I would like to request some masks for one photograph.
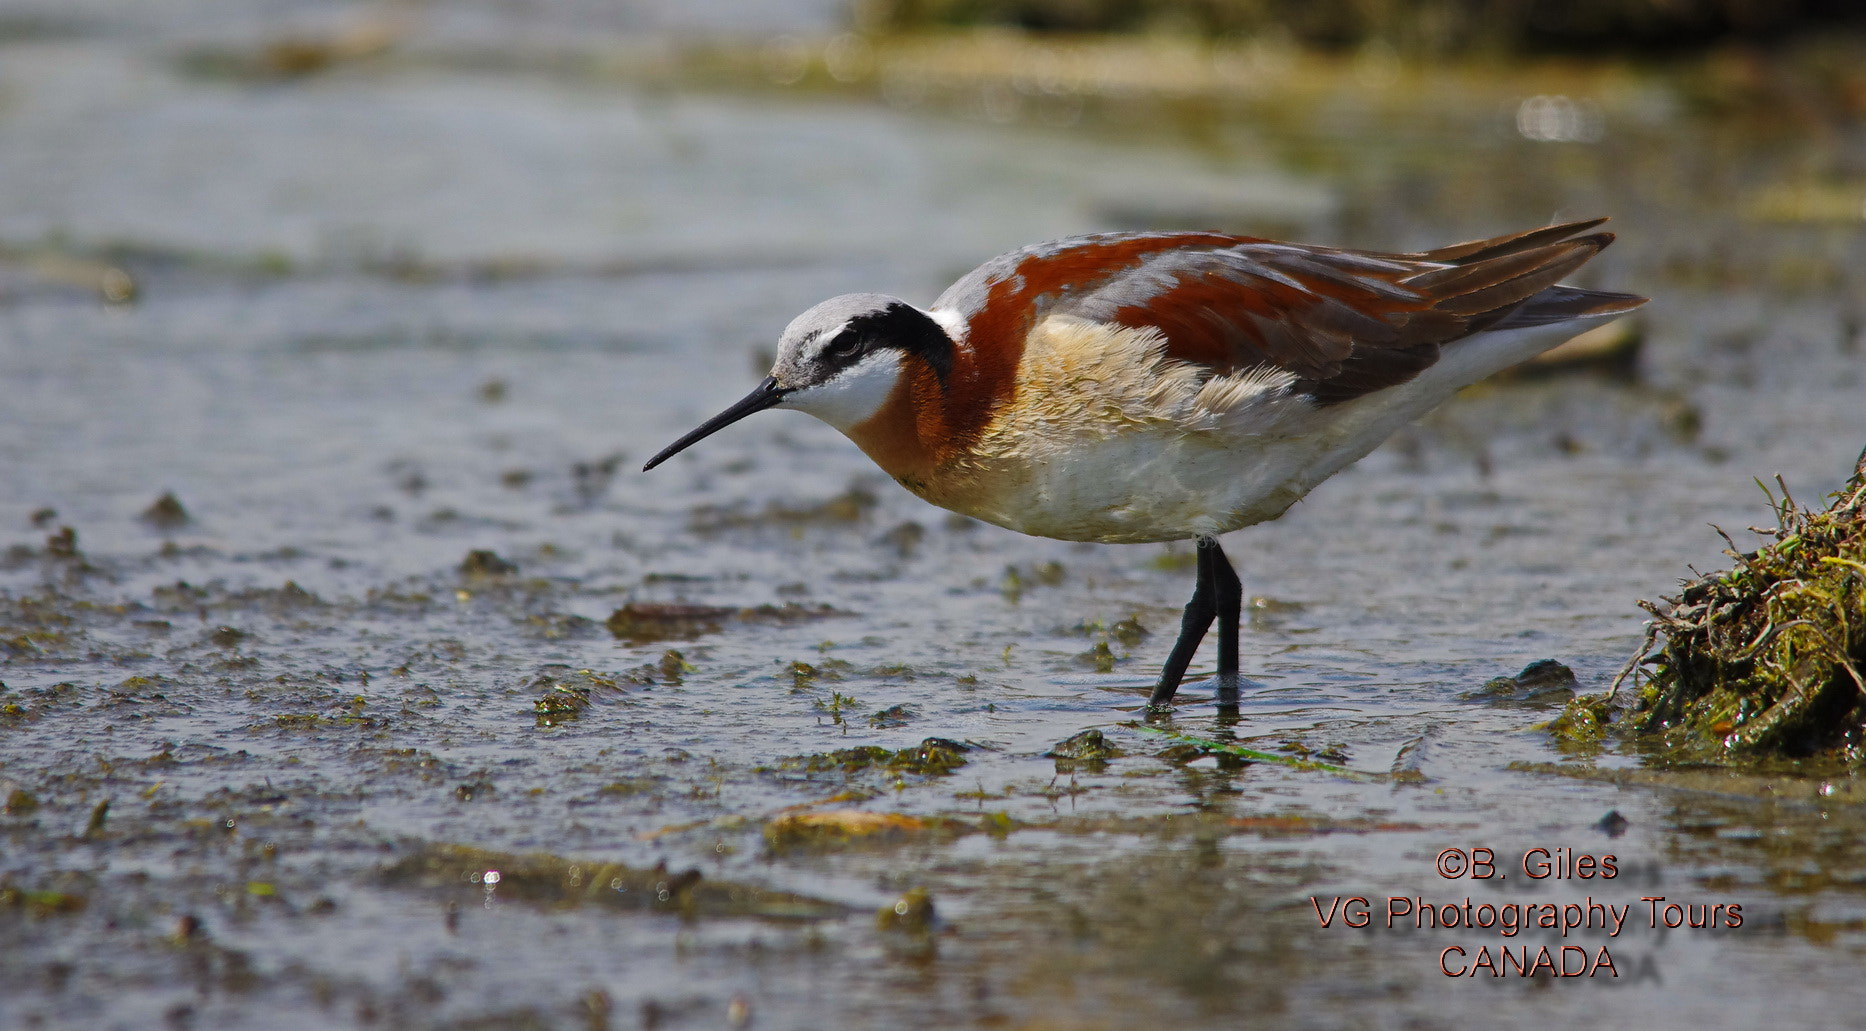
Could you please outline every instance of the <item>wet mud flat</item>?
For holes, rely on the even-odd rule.
[[[1759,215],[1746,203],[1859,145],[1846,130],[1744,150],[1765,128],[1615,114],[1596,143],[1513,137],[1512,94],[1477,104],[1472,131],[1370,143],[1350,117],[1273,124],[1218,117],[1127,145],[1101,135],[816,93],[654,92],[623,82],[422,62],[252,88],[179,67],[168,52],[82,36],[6,44],[119,135],[85,133],[22,72],[7,82],[0,360],[0,936],[0,1027],[718,1027],[722,1026],[1367,1027],[1468,1022],[1843,1026],[1858,1009],[1866,869],[1858,791],[1846,766],[1689,771],[1556,741],[1539,728],[1573,691],[1602,691],[1641,638],[1640,598],[1721,560],[1715,534],[1767,518],[1752,477],[1780,474],[1804,497],[1837,487],[1863,437],[1854,224]],[[1652,296],[1633,361],[1480,386],[1270,523],[1227,540],[1253,601],[1244,640],[1249,689],[1236,720],[1218,716],[1195,681],[1168,718],[1139,712],[1188,589],[1191,548],[1069,546],[945,517],[884,481],[833,431],[782,413],[642,478],[640,460],[762,374],[758,352],[801,307],[843,289],[891,289],[921,301],[984,255],[1244,184],[1299,200],[1305,236],[1405,247],[1597,210],[1621,215],[1602,275]],[[1444,926],[1484,906],[1629,906],[1623,930]],[[166,134],[234,160],[131,176]],[[1608,949],[1612,973],[1494,977],[1476,959],[1569,970]],[[1448,850],[1490,850],[1502,879],[1440,876]],[[226,142],[262,130],[276,157],[256,164]],[[1575,675],[1493,683],[1550,658]],[[1521,859],[1539,848],[1567,876],[1531,877]],[[1367,899],[1369,926],[1322,919]],[[1611,854],[1615,878],[1578,875]]]

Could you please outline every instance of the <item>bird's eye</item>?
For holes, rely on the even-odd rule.
[[[823,354],[828,358],[840,360],[854,357],[863,350],[863,340],[858,335],[845,333],[832,340],[824,349]]]

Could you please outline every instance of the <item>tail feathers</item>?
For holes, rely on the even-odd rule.
[[[1607,222],[1606,217],[1547,226],[1494,238],[1446,246],[1422,253],[1418,256],[1429,261],[1456,265],[1488,260],[1562,241]],[[1613,238],[1609,234],[1598,234],[1606,237],[1599,246],[1603,246]]]
[[[1625,314],[1646,303],[1648,299],[1634,294],[1589,290],[1563,286],[1552,286],[1534,295],[1488,329],[1495,331],[1547,325],[1596,316]]]

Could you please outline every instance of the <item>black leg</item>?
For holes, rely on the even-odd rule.
[[[1213,620],[1218,615],[1220,602],[1215,584],[1213,556],[1230,571],[1229,563],[1222,558],[1215,541],[1200,539],[1197,544],[1197,576],[1194,594],[1184,610],[1180,635],[1166,661],[1160,679],[1150,697],[1148,704],[1153,707],[1164,706],[1171,702],[1197,649]],[[1235,622],[1232,631],[1234,672],[1236,663]]]
[[[1242,603],[1241,582],[1217,541],[1213,539],[1200,545],[1210,555],[1211,573],[1214,588],[1219,639],[1216,687],[1217,703],[1221,706],[1236,706],[1241,681],[1239,665],[1239,638]]]

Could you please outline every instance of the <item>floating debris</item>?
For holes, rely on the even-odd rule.
[[[1645,643],[1615,685],[1639,664],[1652,666],[1629,704],[1632,730],[1655,737],[1678,759],[1692,761],[1731,758],[1830,756],[1854,763],[1866,758],[1866,534],[1866,457],[1864,453],[1851,479],[1820,511],[1799,507],[1782,484],[1780,498],[1770,495],[1778,526],[1760,531],[1774,540],[1753,552],[1726,551],[1736,566],[1685,582],[1679,594],[1659,604],[1639,602],[1653,617]],[[1596,699],[1578,699],[1570,708],[1577,724],[1616,714]]]

